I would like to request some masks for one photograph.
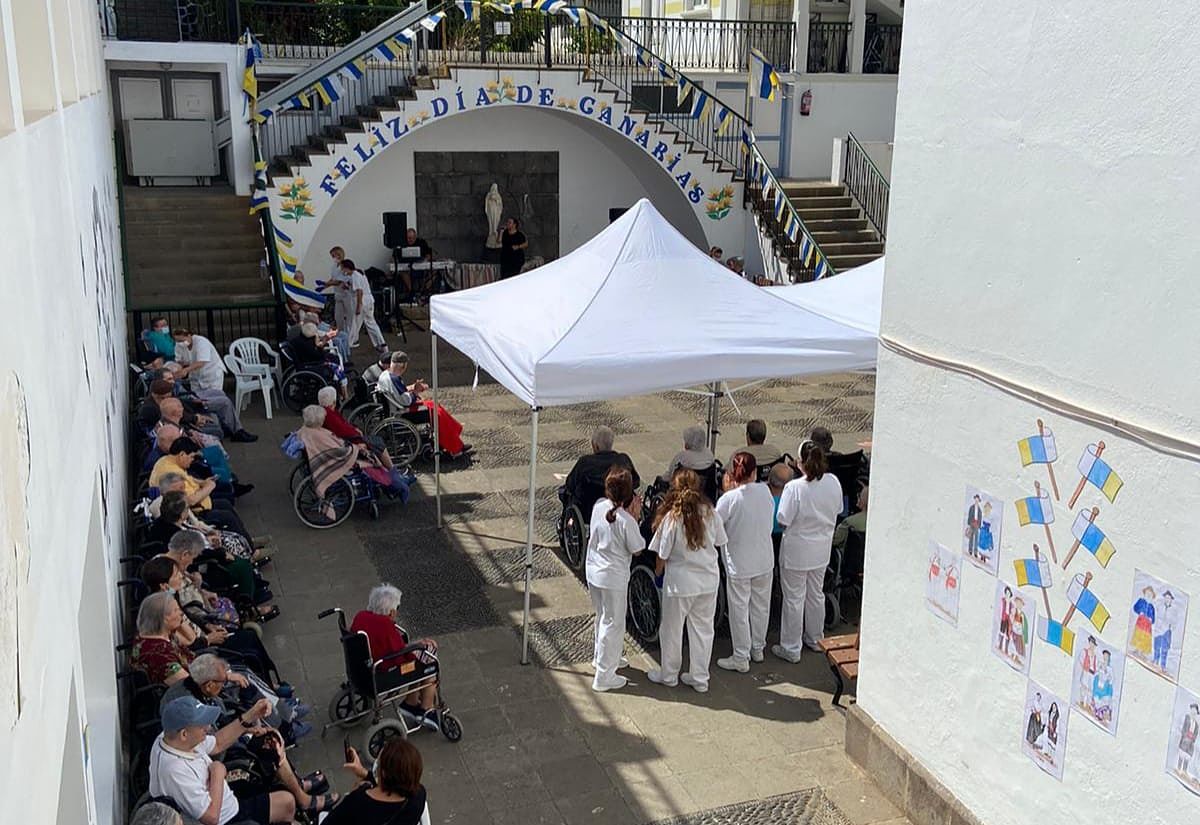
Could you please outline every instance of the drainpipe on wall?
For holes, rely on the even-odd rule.
[[[862,74],[863,70],[865,50],[866,0],[851,0],[850,17],[852,25],[850,35],[850,57],[848,69],[850,74]]]
[[[797,74],[807,73],[807,56],[809,40],[809,29],[810,17],[808,0],[794,0],[792,18],[794,30],[794,36],[792,60],[792,71]]]

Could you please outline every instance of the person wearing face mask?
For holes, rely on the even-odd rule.
[[[223,390],[225,369],[218,352],[210,340],[185,328],[177,328],[172,333],[175,343],[175,356],[181,367],[175,378],[187,378],[193,392],[208,404],[227,405],[232,412],[231,440],[239,442],[252,442],[257,440],[257,436],[251,434],[242,427],[238,411]]]
[[[356,299],[351,286],[351,275],[343,272],[341,265],[346,256],[344,249],[339,246],[334,246],[329,252],[332,263],[329,279],[323,286],[320,291],[326,294],[332,294],[334,298],[334,319],[338,330],[348,333],[354,320]]]
[[[157,317],[151,320],[149,329],[143,332],[143,341],[148,355],[166,360],[174,358],[174,342],[169,324],[165,317]]]
[[[388,401],[393,410],[409,421],[419,424],[428,423],[434,406],[432,401],[420,397],[429,387],[418,378],[411,386],[405,383],[404,376],[409,366],[409,357],[404,351],[397,351],[391,354],[389,370],[381,374],[376,388]],[[461,440],[462,425],[439,404],[436,411],[438,416],[439,440],[441,449],[451,457],[458,457],[470,452],[472,447]]]

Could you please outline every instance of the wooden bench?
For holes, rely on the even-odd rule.
[[[840,707],[840,701],[845,691],[846,683],[857,679],[859,655],[859,633],[824,638],[819,642],[819,646],[825,654],[836,682],[836,688],[832,704]]]

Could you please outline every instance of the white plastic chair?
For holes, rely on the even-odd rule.
[[[230,344],[229,351],[235,357],[251,372],[259,372],[254,367],[267,367],[274,376],[275,387],[283,386],[282,361],[280,354],[265,341],[255,337],[244,337],[235,340]]]
[[[276,388],[269,369],[265,364],[246,365],[234,355],[228,353],[223,359],[226,368],[236,379],[235,397],[234,402],[239,412],[248,406],[251,394],[255,391],[260,391],[263,396],[266,416],[267,420],[272,418],[272,403],[271,394]]]

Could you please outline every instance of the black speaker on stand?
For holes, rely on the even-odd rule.
[[[401,249],[407,244],[407,212],[383,212],[382,217],[384,231],[383,238],[385,247],[391,250],[393,265],[393,287],[399,282],[397,276],[404,263],[401,259]],[[405,314],[403,307],[404,300],[412,300],[411,289],[405,297],[397,294],[394,303],[395,327],[404,342],[408,343],[404,325],[409,324],[419,331],[424,329]]]
[[[382,217],[384,232],[384,244],[388,249],[395,250],[405,245],[408,225],[406,212],[383,212]]]

